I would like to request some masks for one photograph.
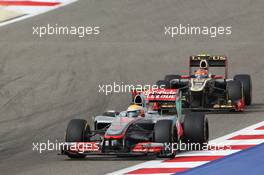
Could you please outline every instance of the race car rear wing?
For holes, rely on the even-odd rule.
[[[151,89],[144,89],[138,88],[140,89],[132,89],[131,93],[132,97],[132,100],[134,100],[137,95],[144,95],[145,100],[149,101],[150,102],[156,102],[160,101],[167,102],[165,101],[169,102],[170,101],[175,102],[176,98],[178,95],[178,90],[174,89],[155,88]]]
[[[200,67],[200,63],[202,60],[206,60],[208,64],[209,67],[224,67],[225,69],[225,76],[227,79],[228,75],[228,61],[226,56],[211,56],[205,55],[201,56],[197,55],[199,56],[190,56],[190,66],[189,64],[190,69],[189,70],[191,75],[191,68],[194,67]]]
[[[174,89],[151,89],[149,90],[143,92],[143,93],[145,96],[145,100],[149,101],[150,102],[175,102],[177,100],[179,93],[178,95],[178,90]]]
[[[153,110],[157,110],[161,111],[165,110],[176,111],[179,117],[180,115],[181,117],[182,104],[181,91],[180,91],[176,89],[164,89],[160,88],[162,89],[150,89],[143,91],[136,92],[138,91],[136,91],[132,92],[132,96],[135,95],[133,103],[136,104],[140,105],[147,108],[150,104],[151,103],[153,104],[152,109]]]
[[[205,60],[207,61],[209,66],[212,67],[223,67],[227,66],[226,61],[227,63],[227,57],[225,56],[190,56],[190,67],[198,67],[200,66],[200,62],[201,60]]]

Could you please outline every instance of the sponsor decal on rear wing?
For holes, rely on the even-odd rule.
[[[207,56],[190,56],[190,67],[199,67],[200,65],[200,61],[202,60],[206,60],[208,63],[210,68],[211,67],[226,67],[227,65],[227,57],[225,56],[211,56],[205,55]]]
[[[178,90],[174,89],[150,89],[141,93],[145,96],[145,100],[146,100],[150,102],[175,102],[177,99],[179,95],[178,92]]]

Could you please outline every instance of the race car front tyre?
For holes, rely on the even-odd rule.
[[[173,125],[173,121],[171,120],[158,120],[155,125],[154,130],[154,141],[157,143],[171,144],[174,140],[175,135],[175,131]],[[164,150],[164,152],[158,157],[166,157],[171,158],[175,157],[175,153],[168,149],[169,150]]]
[[[228,81],[227,84],[227,94],[229,98],[232,102],[233,103],[234,103],[239,100],[242,99],[243,95],[242,97],[242,85],[240,81],[232,80],[230,81]]]
[[[85,141],[85,134],[90,131],[90,128],[88,124],[87,126],[87,121],[82,119],[72,119],[69,123],[67,128],[66,133],[65,141],[68,142],[81,142]],[[84,155],[78,154],[74,154],[68,153],[67,156],[74,159],[79,158],[83,158],[86,156]],[[88,127],[88,131],[87,129]]]
[[[247,105],[251,105],[252,99],[252,83],[251,76],[247,74],[238,74],[240,75],[235,75],[234,78],[234,80],[240,81],[241,82],[243,87],[243,91],[245,103]]]
[[[80,119],[73,119],[69,122],[66,132],[66,139],[65,137],[66,142],[83,142],[84,140],[84,135],[87,122],[86,120]]]
[[[209,130],[208,119],[206,118],[204,113],[198,112],[189,112],[188,114],[187,112],[184,118],[183,127],[184,135],[183,135],[185,143],[190,144],[188,148],[190,149],[197,150],[201,150],[203,146],[207,144],[208,143],[209,135]]]
[[[154,138],[155,142],[160,143],[171,143],[173,140],[173,131],[172,120],[160,120],[156,122],[154,129]]]

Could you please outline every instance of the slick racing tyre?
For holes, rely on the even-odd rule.
[[[241,82],[243,87],[243,91],[245,103],[247,105],[251,105],[252,101],[252,81],[250,75],[244,74],[238,74],[240,75],[235,75],[234,78],[234,80],[240,81]]]
[[[186,113],[183,124],[184,138],[185,143],[191,144],[194,143],[191,148],[191,149],[198,150],[202,149],[202,146],[208,143],[209,135],[209,130],[208,121],[204,114],[205,113],[195,112],[197,113],[191,112],[187,113]]]
[[[155,125],[154,130],[154,141],[157,143],[161,143],[168,144],[173,143],[175,135],[173,124],[172,120],[158,120]],[[174,158],[176,154],[177,153],[170,151],[172,150],[165,150],[163,154],[158,157],[163,157]]]
[[[238,81],[234,80],[236,81],[231,80],[233,81],[228,81],[227,84],[227,94],[229,98],[230,100],[231,98],[232,103],[233,103],[241,99],[242,99],[243,95],[242,97],[242,85],[240,81]]]
[[[68,142],[83,142],[88,140],[90,140],[86,138],[87,132],[90,132],[90,128],[86,120],[80,119],[74,119],[70,121],[67,128],[66,133],[65,141]],[[85,156],[86,155],[77,154],[73,154],[67,153],[68,157],[73,158],[84,158]]]
[[[154,130],[155,142],[160,143],[171,143],[173,140],[173,130],[172,121],[170,120],[159,120],[155,125]]]

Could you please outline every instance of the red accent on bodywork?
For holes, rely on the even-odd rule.
[[[157,102],[154,102],[152,108],[152,110],[156,111],[154,110],[159,110],[159,107]]]
[[[228,60],[226,58],[225,63],[225,79],[229,78],[228,77]]]
[[[151,101],[176,101],[176,99],[178,92],[176,89],[151,89],[147,91],[145,91],[143,92],[146,97],[146,100]]]
[[[135,97],[135,96],[141,94],[145,96],[145,100],[150,102],[150,101],[154,102],[155,101],[176,101],[178,95],[178,90],[174,89],[168,89],[161,88],[157,89],[150,89],[143,91],[132,90],[131,93],[133,101]]]
[[[122,139],[124,136],[124,134],[119,134],[121,135],[105,135],[104,138],[107,139]]]
[[[189,79],[191,77],[188,75],[181,75],[180,78],[183,79]]]
[[[224,76],[220,75],[212,75],[211,78],[216,79],[224,79]]]
[[[243,99],[241,99],[237,101],[235,105],[235,110],[239,112],[243,111],[245,107],[245,104]]]
[[[151,146],[151,142],[144,142],[136,144],[132,149],[132,152],[148,152],[157,153],[161,152],[161,151],[163,147],[161,146]]]
[[[178,90],[174,89],[167,89],[162,88],[158,89],[150,89],[143,91],[132,90],[131,93],[133,101],[135,97],[140,94],[144,95],[146,97],[145,100],[148,101],[175,101],[178,93]]]
[[[177,119],[176,125],[178,137],[179,139],[183,134],[183,129],[181,124]]]

